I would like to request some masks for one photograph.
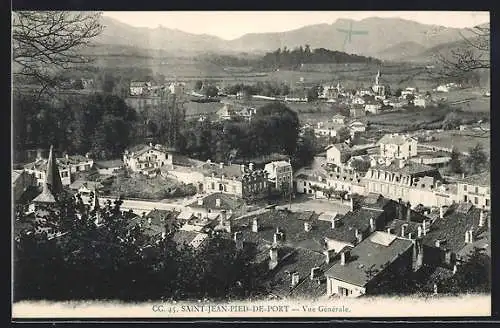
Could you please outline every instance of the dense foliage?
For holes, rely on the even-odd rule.
[[[14,297],[16,301],[29,299],[62,300],[92,300],[96,299],[138,301],[168,299],[180,300],[248,298],[259,289],[253,285],[257,280],[253,278],[257,272],[248,260],[253,256],[252,248],[237,249],[233,241],[217,235],[210,237],[206,246],[200,249],[194,249],[187,245],[181,247],[172,239],[178,228],[175,223],[165,227],[167,233],[164,239],[149,237],[145,234],[145,225],[130,225],[129,213],[120,211],[121,201],[109,202],[102,208],[97,211],[84,212],[81,218],[77,218],[74,211],[77,207],[84,208],[84,203],[67,200],[53,210],[50,210],[48,216],[53,223],[72,222],[63,227],[67,234],[58,238],[49,239],[41,235],[29,234],[21,234],[15,243],[15,264]],[[94,223],[97,213],[102,217],[102,225],[98,228]],[[19,221],[26,220],[18,216]]]
[[[41,99],[25,94],[15,94],[13,98],[13,106],[14,146],[17,152],[36,147],[48,148],[52,144],[56,148],[72,153],[84,154],[89,152],[96,158],[118,158],[134,138],[135,132],[136,113],[126,105],[122,99],[116,96],[96,93],[86,96],[80,95],[76,97],[68,96],[58,102]]]
[[[278,153],[286,154],[293,159],[297,158],[297,162],[302,163],[305,156],[309,156],[312,150],[306,150],[307,146],[302,145],[298,138],[299,122],[297,114],[284,104],[277,102],[268,104],[258,109],[256,113],[250,122],[227,121],[223,122],[195,121],[187,122],[183,131],[179,148],[181,152],[201,160],[223,161],[228,162],[236,158],[241,159],[248,159]]]

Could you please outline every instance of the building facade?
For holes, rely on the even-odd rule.
[[[164,147],[158,144],[157,145],[149,144],[148,146],[144,145],[141,145],[130,150],[126,150],[123,156],[123,161],[125,166],[134,172],[139,172],[145,174],[149,174],[153,170],[161,168],[173,168],[173,157],[171,153],[167,151]]]
[[[415,139],[408,136],[396,134],[387,134],[378,141],[378,144],[380,148],[380,156],[386,158],[404,159],[408,159],[412,157],[417,156],[417,151],[418,141]]]
[[[284,161],[272,161],[274,162],[267,163],[264,168],[268,175],[269,183],[273,185],[277,190],[282,190],[285,184],[289,190],[291,190],[293,185],[293,170],[290,162]]]
[[[476,175],[471,176],[460,180],[457,184],[457,201],[462,202],[468,202],[479,208],[491,209],[491,188],[490,171],[484,173]]]

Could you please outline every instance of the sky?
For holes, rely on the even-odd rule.
[[[379,11],[375,12],[371,11],[273,11],[195,11],[147,12],[113,12],[109,11],[102,14],[133,26],[155,28],[161,26],[196,34],[207,34],[214,35],[227,40],[234,39],[248,33],[281,32],[299,28],[308,25],[325,23],[331,24],[340,18],[358,20],[370,17],[397,17],[416,21],[425,24],[434,24],[459,28],[470,27],[484,23],[489,22],[489,12],[485,11],[479,12],[453,11]]]

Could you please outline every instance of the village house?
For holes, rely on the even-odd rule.
[[[141,95],[151,88],[152,87],[152,83],[151,82],[137,81],[131,81],[130,84],[130,88],[129,88],[131,97],[132,96],[137,96]]]
[[[329,189],[327,182],[328,172],[323,168],[319,168],[305,167],[300,169],[295,173],[294,182],[295,188],[294,188],[297,193],[313,195],[316,197],[324,197],[323,190]]]
[[[210,214],[216,213],[220,214],[224,211],[228,213],[228,215],[235,214],[237,213],[241,215],[246,211],[246,207],[244,201],[240,198],[234,195],[227,194],[219,192],[216,192],[199,198],[195,201],[185,206],[195,214],[193,215],[204,217]]]
[[[352,134],[357,133],[362,133],[366,131],[366,124],[361,121],[357,120],[356,120],[349,123],[349,129],[350,129]]]
[[[380,103],[377,101],[369,101],[365,103],[365,107],[364,108],[365,112],[368,112],[372,114],[378,114],[380,110],[382,107],[381,103]]]
[[[129,150],[125,150],[123,157],[124,166],[134,172],[139,172],[146,175],[155,175],[155,170],[165,167],[168,168],[173,168],[173,155],[166,148],[158,144],[154,145],[151,143],[148,145],[139,145]]]
[[[21,199],[22,195],[27,191],[29,187],[36,186],[37,182],[34,174],[29,173],[25,170],[13,170],[11,178],[12,184],[12,189],[13,201],[16,202]]]
[[[277,190],[282,190],[286,184],[286,189],[292,191],[293,183],[293,170],[290,162],[286,161],[275,161],[268,163],[264,167],[264,171],[268,172],[268,178],[269,184],[273,185]]]
[[[86,156],[76,155],[69,156],[71,155],[66,154],[63,158],[57,158],[58,164],[62,166],[70,169],[70,173],[73,173],[85,171],[89,171],[93,167],[94,163],[93,159],[90,158],[89,154],[86,154]]]
[[[410,158],[410,161],[439,168],[446,167],[451,159],[450,154],[451,153],[443,152],[442,152],[419,151],[417,157]]]
[[[337,114],[332,117],[332,122],[336,124],[343,125],[346,123],[346,117],[342,115],[338,114]]]
[[[326,149],[326,157],[327,163],[331,163],[340,166],[344,165],[349,159],[352,153],[351,149],[347,144],[343,143],[336,143],[338,144],[333,144],[328,146]]]
[[[379,163],[374,167],[370,168],[362,180],[366,185],[366,192],[371,192],[378,193],[386,197],[393,199],[398,199],[400,198],[413,204],[421,204],[425,206],[429,206],[448,205],[454,202],[455,198],[452,193],[454,188],[441,184],[442,178],[439,172],[436,168],[403,160],[392,160],[386,159],[386,163]]]
[[[327,295],[341,297],[358,297],[362,295],[371,294],[373,289],[379,284],[386,279],[391,280],[393,275],[401,276],[412,272],[413,260],[414,242],[408,239],[389,234],[384,232],[376,231],[353,248],[347,247],[339,253],[340,261],[333,265],[325,274],[327,278]]]
[[[317,125],[314,130],[315,135],[319,137],[321,136],[336,137],[341,129],[345,128],[345,124],[338,124],[331,122],[318,122]]]
[[[103,187],[103,186],[100,182],[94,181],[76,180],[69,186],[70,190],[72,190],[78,193],[83,196],[90,196],[90,194],[95,192],[96,191],[100,191]]]
[[[203,190],[208,193],[219,192],[235,195],[244,198],[251,197],[262,198],[268,195],[268,180],[266,171],[259,169],[254,169],[254,164],[251,163],[247,166],[243,164],[239,165],[233,164],[218,163],[218,164],[208,161],[198,168],[204,175]]]
[[[416,88],[411,87],[407,87],[406,89],[401,92],[401,94],[400,98],[405,99],[407,99],[407,96],[415,96],[417,92]]]
[[[327,187],[334,190],[339,191],[346,191],[350,194],[353,193],[362,195],[365,194],[366,189],[365,187],[365,183],[362,178],[364,178],[359,173],[352,169],[345,167],[340,167],[336,167],[328,170],[327,175]]]
[[[121,159],[117,159],[115,160],[109,160],[95,161],[94,163],[94,167],[99,171],[97,172],[101,175],[113,175],[124,167],[124,163]]]
[[[35,162],[24,165],[23,167],[29,174],[33,174],[35,176],[38,186],[43,186],[44,181],[46,180],[46,175],[48,159],[37,159]],[[61,166],[58,170],[59,175],[63,185],[69,186],[71,183],[71,177],[70,168],[68,167]]]
[[[471,203],[475,206],[481,208],[484,206],[485,209],[490,210],[491,206],[491,183],[490,172],[489,170],[483,173],[469,176],[459,180],[457,183],[457,201],[462,202],[467,202]]]
[[[363,104],[354,104],[354,103],[350,105],[349,110],[350,111],[349,116],[352,118],[366,117],[366,113],[364,105],[364,101],[363,100]]]
[[[402,99],[397,97],[391,97],[388,99],[386,99],[383,101],[384,105],[387,105],[392,107],[396,109],[399,109],[404,107],[408,105],[408,100],[405,99],[407,98]]]
[[[416,97],[413,101],[414,106],[417,107],[426,108],[427,102],[427,100],[425,98],[421,97]]]
[[[418,142],[417,140],[406,135],[402,135],[395,133],[393,134],[387,134],[382,137],[377,143],[380,148],[380,156],[385,158],[408,159],[412,157],[417,156],[417,150]]]
[[[491,217],[487,211],[476,207],[469,203],[457,203],[447,207],[441,207],[439,216],[421,232],[421,236],[423,243],[424,263],[428,265],[452,268],[456,265],[460,265],[461,261],[466,260],[468,256],[474,247],[483,248],[489,248],[489,233]]]

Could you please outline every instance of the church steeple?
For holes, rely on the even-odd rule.
[[[380,70],[378,70],[378,72],[376,76],[375,83],[377,85],[379,85],[380,75]]]
[[[58,194],[63,191],[63,187],[56,159],[53,154],[53,147],[51,144],[50,148],[45,179],[45,182],[52,194]]]
[[[93,202],[92,200],[91,210],[94,211],[98,210],[100,208],[98,196],[97,194],[97,190],[94,188],[93,193],[94,193]]]

